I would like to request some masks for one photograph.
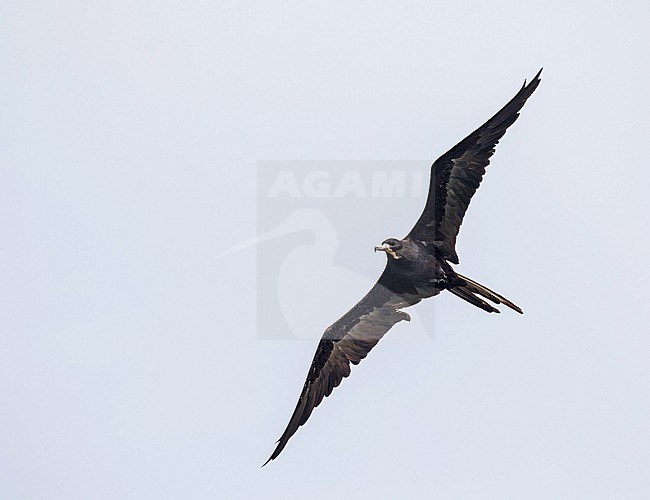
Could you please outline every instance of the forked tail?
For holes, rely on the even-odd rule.
[[[496,304],[503,304],[523,315],[522,309],[504,297],[482,285],[462,275],[457,275],[467,284],[460,286],[456,286],[448,289],[451,293],[488,312],[494,312],[499,313],[499,310],[481,298],[482,297]]]

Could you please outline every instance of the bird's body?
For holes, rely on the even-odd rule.
[[[456,282],[457,276],[449,264],[434,251],[433,253],[428,250],[426,246],[426,242],[418,242],[407,237],[402,240],[386,240],[389,241],[395,241],[398,248],[394,251],[398,258],[388,259],[387,264],[391,271],[396,274],[415,283],[421,283],[436,284],[436,288],[443,290],[448,286]],[[377,250],[386,251],[381,247],[377,247]]]
[[[433,163],[428,196],[422,216],[404,239],[389,238],[374,250],[386,252],[387,263],[383,273],[369,292],[349,311],[327,329],[319,343],[301,394],[293,414],[273,453],[267,462],[276,458],[299,427],[305,423],[314,409],[350,372],[350,364],[358,364],[393,325],[401,321],[407,321],[411,319],[403,309],[447,290],[466,301],[488,312],[500,312],[490,303],[503,304],[520,313],[521,309],[509,300],[475,281],[456,273],[450,264],[460,263],[455,249],[456,239],[471,198],[477,190],[496,145],[507,129],[517,118],[523,105],[540,83],[540,71],[530,83],[524,85],[517,95],[489,120]]]

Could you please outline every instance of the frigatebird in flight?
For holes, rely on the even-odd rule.
[[[357,365],[388,331],[397,323],[410,320],[410,316],[401,310],[446,290],[475,306],[491,313],[500,311],[488,302],[504,305],[523,314],[519,307],[501,295],[474,281],[455,272],[451,265],[460,263],[455,248],[457,236],[469,204],[480,183],[498,142],[518,117],[521,109],[540,83],[541,69],[529,84],[524,83],[520,91],[495,115],[432,164],[428,196],[423,213],[406,237],[402,239],[388,238],[374,250],[386,252],[387,262],[385,269],[372,289],[348,312],[326,329],[319,343],[296,407],[291,418],[274,451],[265,464],[278,457],[290,438],[308,420],[313,410],[351,373],[350,363]]]

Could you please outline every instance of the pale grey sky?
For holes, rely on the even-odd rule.
[[[21,2],[0,5],[1,203],[0,494],[1,498],[240,498],[641,499],[650,496],[650,342],[646,284],[649,280],[647,132],[650,128],[648,2],[314,2]],[[321,332],[367,291],[364,279],[342,288],[319,272],[287,264],[287,277],[308,275],[337,301],[319,305],[296,293],[296,307],[312,312],[313,333],[300,340],[258,331],[256,308],[258,281],[269,278],[256,268],[258,246],[217,259],[219,252],[257,235],[257,163],[264,160],[413,160],[422,169],[495,112],[543,65],[542,83],[501,143],[466,217],[459,239],[460,271],[506,295],[524,308],[526,314],[487,315],[449,294],[416,305],[421,327],[436,333],[399,342],[410,325],[398,325],[315,412],[277,460],[261,470],[293,409]],[[387,236],[404,236],[418,216],[424,200],[408,199],[354,204],[355,239],[339,235],[335,264],[369,278],[380,273],[385,261],[371,248]],[[278,239],[290,252],[300,241]],[[318,207],[327,215],[327,199]]]

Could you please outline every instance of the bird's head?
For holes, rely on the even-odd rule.
[[[390,238],[384,241],[383,241],[381,245],[374,248],[375,252],[380,251],[387,252],[385,253],[395,259],[399,259],[403,257],[400,252],[403,248],[403,242],[394,238]]]

